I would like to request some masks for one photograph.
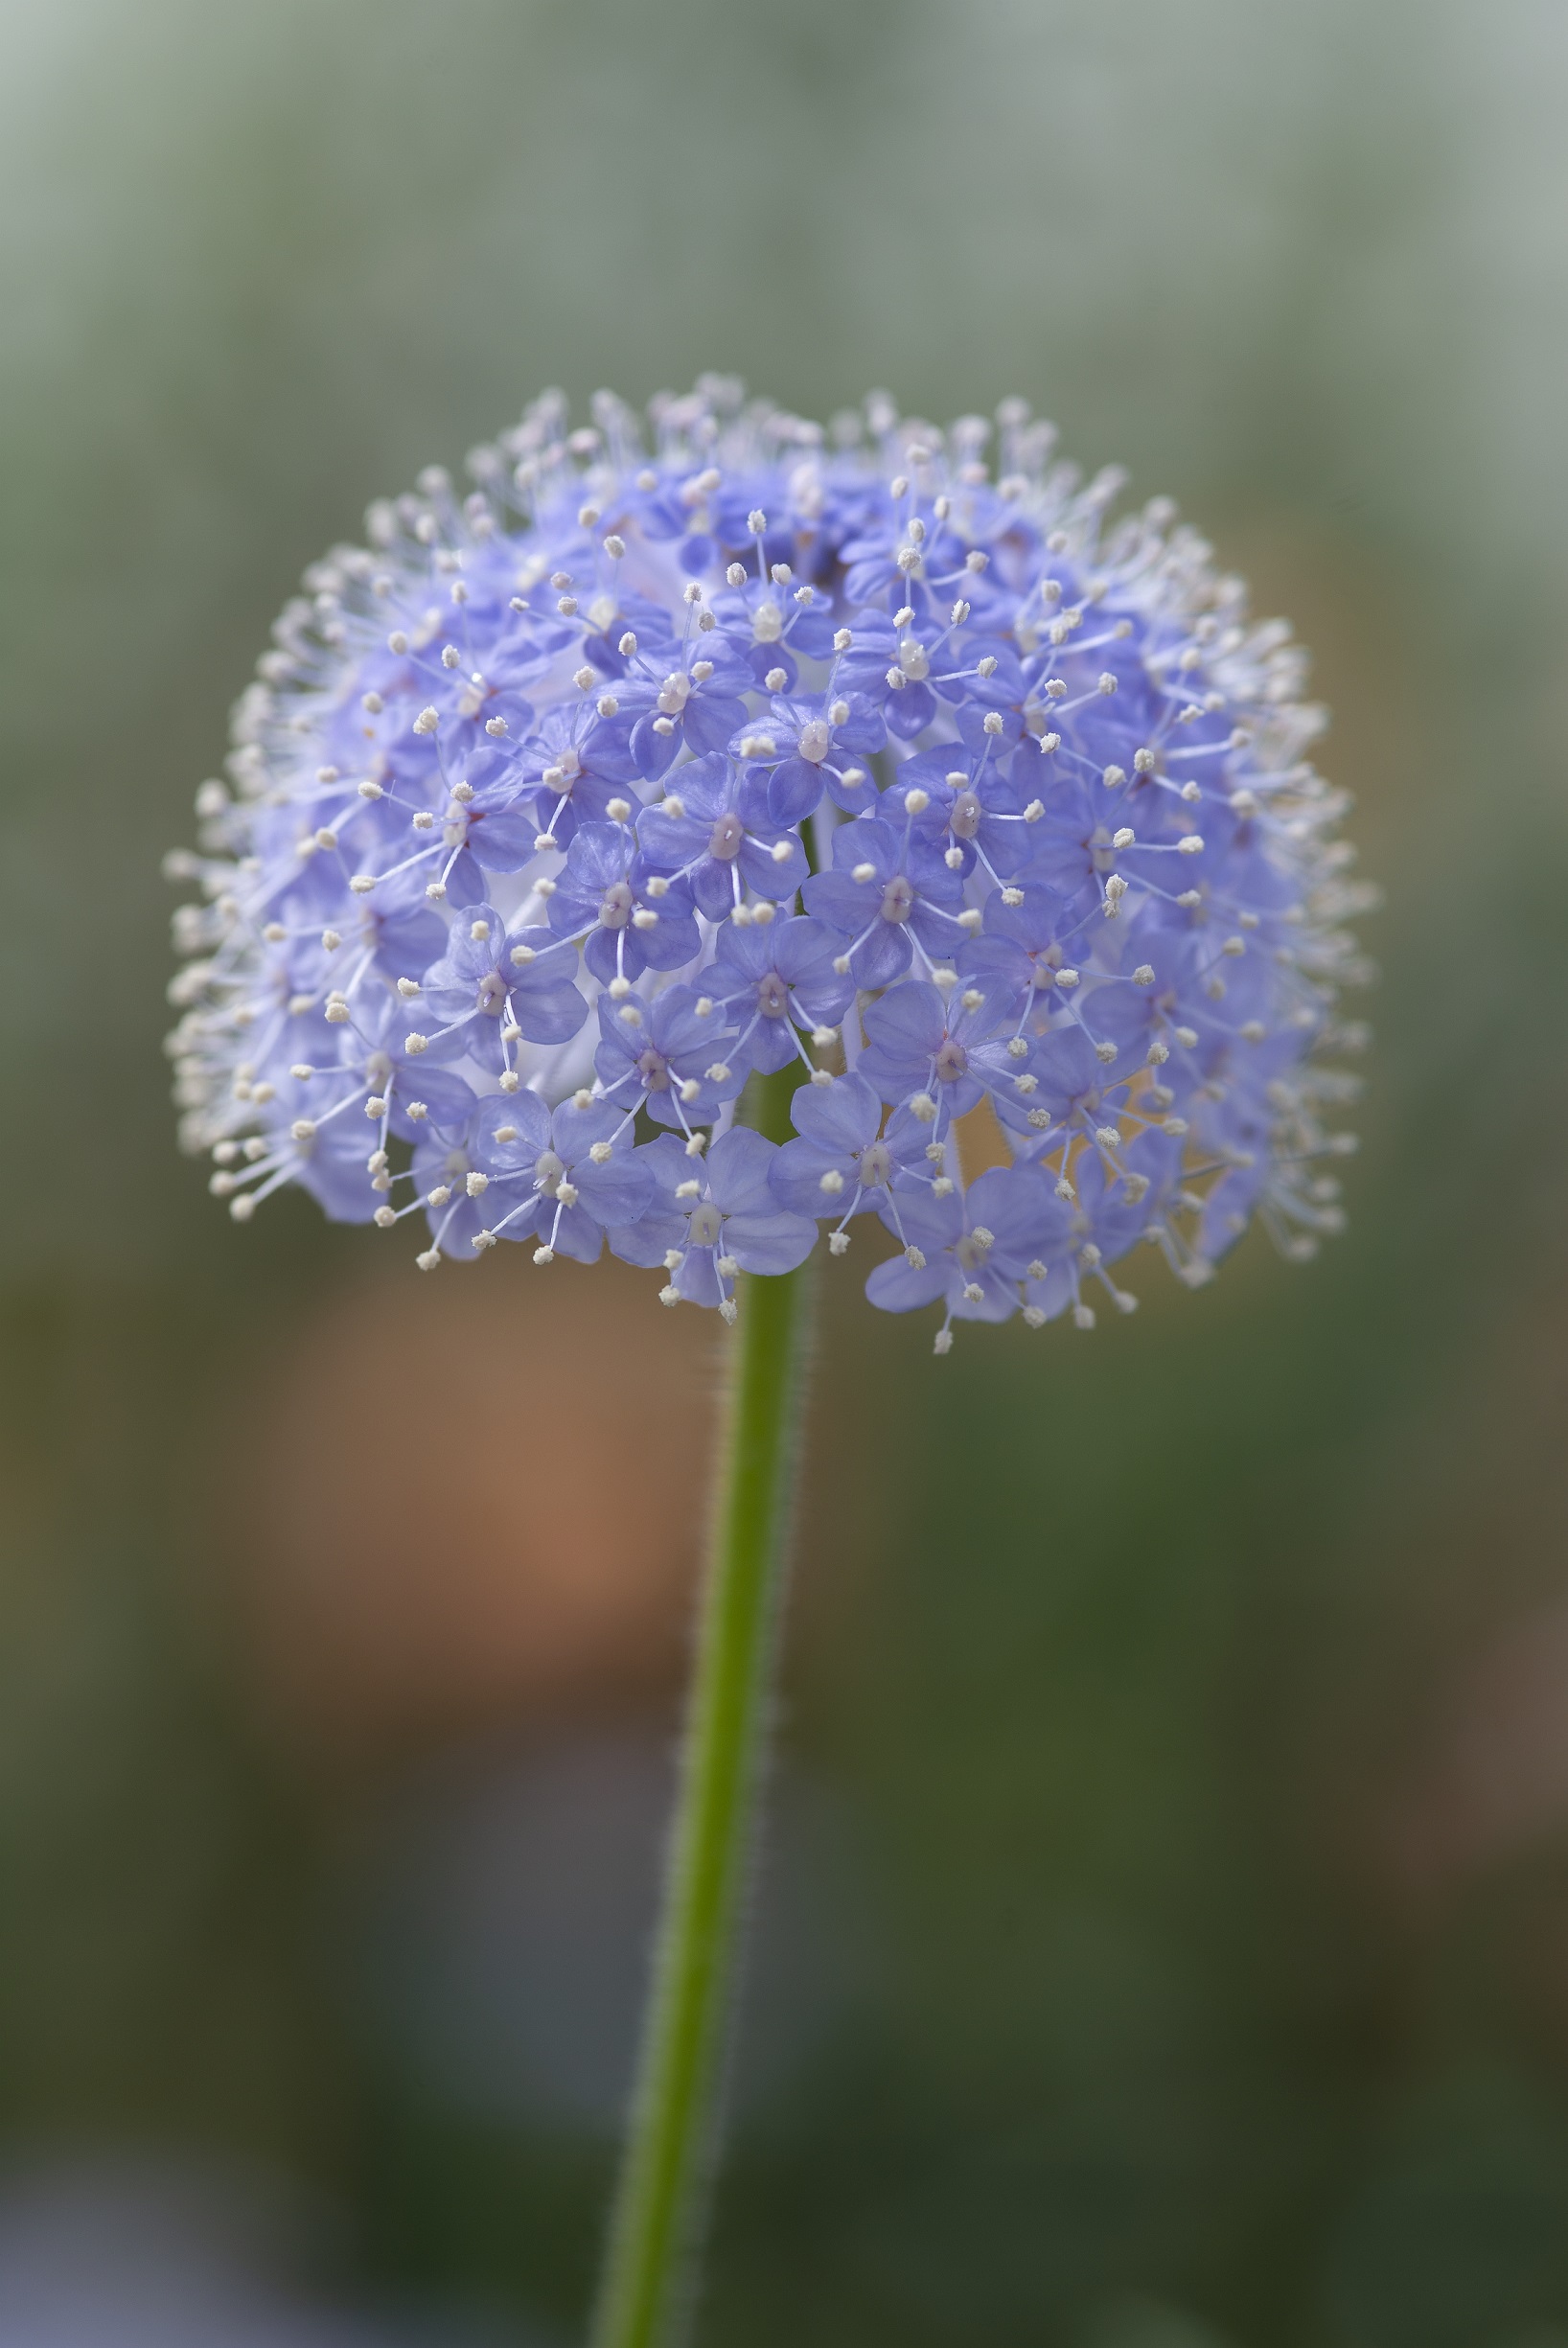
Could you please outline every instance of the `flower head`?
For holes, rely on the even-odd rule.
[[[1094,1317],[1085,1289],[1125,1300],[1110,1267],[1145,1241],[1195,1284],[1255,1216],[1295,1255],[1342,1221],[1327,1116],[1351,1089],[1323,1059],[1362,1040],[1335,1004],[1361,966],[1340,924],[1367,896],[1344,877],[1339,801],[1305,757],[1321,720],[1302,699],[1303,658],[1162,501],[1112,523],[1113,475],[1079,486],[1017,402],[1000,411],[996,467],[974,418],[940,433],[870,402],[860,436],[825,436],[713,379],[639,421],[606,394],[577,430],[554,393],[474,458],[467,495],[439,468],[369,516],[367,543],[313,566],[237,710],[228,775],[198,793],[199,848],[170,863],[200,894],[176,916],[178,1025],[171,1041],[187,1145],[213,1153],[213,1186],[242,1221],[274,1189],[298,1183],[339,1220],[427,1221],[427,1265],[526,1237],[541,1261],[614,1252],[665,1271],[662,1294],[734,1309],[736,1270],[782,1271],[826,1221],[835,1255],[868,1209],[898,1245],[867,1288],[889,1310],[939,1302],[943,1347],[959,1319]],[[797,1068],[796,1138],[777,1152],[733,1121],[748,1075]]]

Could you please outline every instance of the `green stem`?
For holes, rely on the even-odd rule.
[[[720,2097],[755,1812],[762,1784],[805,1351],[810,1262],[791,1275],[740,1280],[738,1326],[729,1342],[728,1391],[720,1442],[718,1489],[682,1752],[679,1795],[636,2086],[592,2336],[593,2348],[669,2348],[690,2314],[692,2264],[718,2144]],[[753,1123],[772,1139],[787,1139],[795,1070],[755,1082]]]

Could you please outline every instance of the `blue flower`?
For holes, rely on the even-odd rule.
[[[711,754],[683,766],[660,806],[646,809],[637,820],[637,838],[651,870],[678,876],[689,885],[701,911],[712,921],[724,921],[745,901],[748,890],[770,903],[789,901],[806,879],[806,859],[797,835],[773,821],[768,807],[765,781],[750,785],[726,757]]]
[[[1195,1283],[1256,1216],[1294,1256],[1343,1222],[1329,1114],[1353,1082],[1322,1060],[1363,1040],[1337,1001],[1363,970],[1344,924],[1369,899],[1342,871],[1338,798],[1313,771],[1300,655],[1161,503],[1111,523],[1115,475],[1078,484],[1018,403],[1000,410],[996,467],[978,418],[937,431],[869,401],[864,426],[826,434],[710,379],[639,422],[604,394],[586,431],[547,394],[496,447],[475,451],[467,497],[436,468],[308,574],[236,710],[228,772],[196,795],[197,847],[169,861],[194,896],[175,915],[173,1071],[186,1145],[214,1155],[213,1186],[238,1218],[290,1184],[343,1220],[430,1221],[426,1265],[524,1233],[549,1254],[676,1260],[669,1291],[734,1302],[712,1247],[690,1236],[699,1209],[745,1225],[726,1174],[762,1157],[728,1129],[747,1075],[806,1063],[794,1139],[770,1165],[777,1214],[830,1223],[835,1254],[868,1204],[925,1261],[955,1311],[1089,1316],[1121,1257],[1142,1243]],[[966,1186],[958,1125],[988,1098],[1013,1161]],[[907,1255],[873,1282],[874,1299],[905,1307],[918,1266]],[[1017,1271],[1011,1225],[1033,1216],[1039,1245]],[[649,1162],[632,1154],[648,1122],[671,1129]]]
[[[928,960],[954,955],[971,926],[964,914],[960,877],[947,870],[938,852],[915,836],[911,821],[900,831],[879,817],[867,816],[837,829],[832,837],[833,870],[809,877],[801,892],[807,910],[851,940],[842,957],[858,987],[887,987],[909,971],[915,943]]]
[[[843,1227],[858,1212],[876,1208],[899,1231],[897,1186],[927,1150],[927,1137],[918,1120],[907,1117],[883,1134],[883,1105],[874,1087],[857,1071],[827,1084],[798,1087],[792,1099],[792,1116],[799,1137],[781,1145],[770,1175],[776,1199],[793,1212],[838,1220],[829,1246],[835,1255],[846,1251],[849,1241]]]
[[[487,1101],[477,1115],[470,1149],[474,1165],[485,1176],[486,1224],[475,1244],[536,1236],[535,1262],[543,1264],[558,1255],[591,1263],[600,1255],[606,1232],[637,1223],[654,1200],[653,1172],[633,1147],[630,1117],[584,1091],[550,1109],[532,1092]]]
[[[667,1304],[684,1301],[721,1308],[727,1318],[734,1317],[733,1285],[738,1272],[779,1276],[803,1262],[818,1238],[816,1223],[781,1208],[769,1184],[776,1146],[752,1130],[735,1126],[715,1142],[704,1160],[694,1160],[670,1135],[658,1138],[636,1152],[657,1187],[657,1205],[644,1219],[635,1239],[623,1232],[618,1250],[634,1261],[662,1263],[670,1278],[660,1296]]]
[[[765,1073],[786,1066],[799,1051],[791,1025],[811,1031],[819,1046],[828,1045],[855,992],[852,978],[834,968],[840,943],[832,931],[811,918],[798,916],[740,929],[728,925],[721,933],[706,981],[715,1000],[724,1005],[750,1066]]]
[[[690,1136],[695,1125],[711,1123],[723,1102],[737,1096],[749,1068],[726,1021],[709,997],[699,997],[689,985],[676,985],[651,999],[601,997],[600,1042],[593,1062],[607,1098],[624,1111],[642,1104],[657,1122],[677,1126]]]
[[[748,712],[744,696],[754,682],[749,667],[732,655],[726,644],[699,637],[700,656],[645,676],[630,678],[619,695],[622,710],[634,718],[629,744],[638,771],[647,776],[662,776],[682,749],[697,755],[722,750]]]
[[[893,987],[865,1011],[864,1024],[869,1040],[857,1064],[857,1072],[874,1086],[888,1105],[905,1108],[941,1139],[955,1117],[962,1116],[989,1093],[1000,1110],[1011,1111],[1018,1100],[1024,1121],[1036,1086],[1000,1034],[995,998],[979,987],[948,994],[934,984],[911,980]]]
[[[636,980],[645,969],[671,970],[697,957],[701,946],[690,887],[650,870],[625,819],[619,822],[581,825],[573,838],[565,867],[548,901],[548,926],[558,937],[577,936],[588,931],[583,957],[592,975],[607,986],[618,978]]]
[[[773,698],[765,721],[744,725],[729,745],[731,754],[767,774],[767,808],[774,823],[797,825],[816,811],[826,790],[836,805],[854,815],[870,808],[876,792],[863,761],[885,747],[888,729],[865,695],[828,690],[815,697]]]
[[[469,1056],[496,1075],[512,1068],[511,1047],[522,1037],[536,1044],[557,1044],[571,1038],[585,1023],[588,1009],[575,984],[576,951],[541,927],[509,932],[500,914],[490,905],[464,908],[449,933],[447,954],[425,973],[421,1011],[440,1024],[428,1031],[411,1025],[405,1048],[416,1053],[431,1048],[441,1060]]]
[[[946,1315],[934,1342],[938,1353],[949,1349],[953,1319],[1003,1321],[1021,1308],[1033,1264],[1042,1262],[1053,1229],[1052,1202],[1049,1188],[1037,1175],[1023,1170],[998,1168],[983,1173],[964,1191],[910,1190],[898,1195],[904,1253],[876,1267],[866,1282],[867,1299],[887,1311],[902,1312],[941,1301]]]

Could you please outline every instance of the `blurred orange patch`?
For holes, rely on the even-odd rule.
[[[389,1278],[339,1299],[301,1331],[248,1400],[221,1465],[221,1508],[237,1555],[246,1661],[267,1711],[307,1739],[362,1748],[450,1731],[499,1714],[586,1705],[672,1678],[680,1666],[703,1522],[723,1331],[713,1316],[657,1306],[653,1279],[613,1263],[536,1270],[519,1248],[479,1266]]]

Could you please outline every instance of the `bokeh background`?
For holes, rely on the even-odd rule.
[[[0,2342],[7,2348],[569,2341],[579,2336],[626,2074],[667,1782],[715,1370],[714,1332],[615,1268],[551,1278],[510,1259],[418,1280],[399,1245],[286,1200],[239,1233],[174,1151],[162,1056],[168,893],[159,877],[273,613],[309,560],[431,459],[454,464],[546,381],[643,397],[716,366],[819,415],[880,383],[936,419],[1023,392],[1088,466],[1124,459],[1140,495],[1169,490],[1308,639],[1335,722],[1323,763],[1354,790],[1382,979],[1348,1237],[1304,1270],[1251,1240],[1200,1297],[1146,1273],[1132,1324],[975,1334],[934,1365],[926,1328],[871,1315],[849,1265],[830,1266],[773,1818],[703,2341],[793,2348],[1563,2348],[1568,2341],[1568,10],[1551,0],[7,0],[0,8]]]

